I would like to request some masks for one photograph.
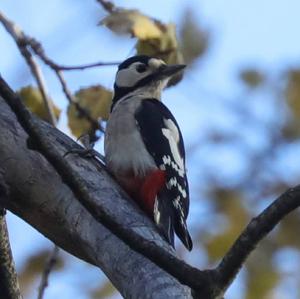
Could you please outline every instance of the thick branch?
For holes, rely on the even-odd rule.
[[[145,258],[135,252],[96,221],[76,199],[70,189],[64,184],[51,165],[38,152],[28,149],[26,143],[28,137],[7,105],[0,98],[0,170],[4,175],[5,182],[9,185],[12,192],[9,199],[0,203],[5,207],[25,220],[58,245],[74,255],[101,268],[125,298],[191,298],[190,289],[181,285],[178,281]],[[161,238],[152,222],[129,200],[125,196],[97,162],[70,155],[65,161],[83,178],[87,189],[93,196],[94,204],[103,206],[113,218],[118,220],[122,226],[132,230],[165,249],[171,257],[174,253],[165,241]],[[36,120],[45,138],[62,155],[72,148],[80,148],[70,138],[44,122]],[[28,143],[33,147],[32,140]]]
[[[133,249],[145,256],[178,279],[182,283],[190,286],[205,298],[214,298],[222,296],[236,275],[246,259],[261,239],[274,228],[277,223],[287,214],[300,205],[299,187],[289,190],[279,198],[259,216],[253,219],[229,251],[215,270],[201,271],[186,264],[175,257],[165,243],[155,234],[155,242],[144,238],[145,234],[138,230],[144,229],[144,225],[124,225],[124,218],[121,222],[119,217],[114,217],[115,207],[102,200],[100,205],[98,197],[94,195],[95,185],[87,181],[85,176],[79,174],[82,170],[62,157],[67,149],[65,145],[69,143],[56,145],[57,140],[51,140],[45,137],[53,133],[50,128],[31,116],[18,99],[5,84],[1,79],[0,88],[0,93],[11,107],[18,117],[20,123],[31,138],[31,142],[50,162],[70,188],[80,202],[93,217],[89,219],[96,219]],[[60,70],[82,69],[95,66],[69,67],[59,66],[46,56],[40,44],[33,39],[24,35],[20,40],[20,30],[11,22],[8,30],[17,42],[25,58],[29,59],[31,54],[26,47],[22,45],[21,40],[31,47],[38,56],[55,71],[69,100],[72,102],[72,95],[69,91]],[[83,253],[71,248],[76,255],[98,265],[93,258],[86,255],[86,248],[81,248]],[[12,210],[21,216],[23,212],[10,203],[6,203]],[[62,240],[57,240],[67,248],[71,245]],[[41,77],[35,70],[34,66],[32,71],[37,79]],[[46,231],[51,238],[57,241],[56,236],[51,235],[52,231]],[[104,7],[111,2],[98,0]],[[104,175],[103,169],[98,166],[98,171]],[[115,186],[109,185],[109,191],[114,190]],[[29,222],[40,224],[29,218]],[[29,64],[33,65],[31,60],[27,60]],[[103,186],[99,186],[102,192]],[[29,216],[26,213],[25,218]]]
[[[109,209],[104,205],[99,205],[92,191],[94,187],[87,184],[85,178],[69,164],[58,149],[52,143],[47,140],[44,132],[40,125],[40,121],[31,115],[20,100],[9,88],[4,81],[0,77],[0,93],[10,106],[17,116],[19,121],[34,143],[36,147],[48,160],[66,182],[82,205],[88,210],[90,214],[108,229],[136,251],[144,255],[153,262],[160,266],[166,271],[170,273],[182,283],[187,285],[197,290],[206,289],[210,287],[209,281],[211,280],[210,271],[201,271],[193,267],[188,265],[181,260],[172,255],[167,251],[153,242],[146,239],[130,228],[117,221]]]
[[[66,183],[70,186],[80,202],[90,213],[95,218],[132,248],[145,256],[178,279],[182,283],[187,285],[196,290],[198,294],[205,294],[206,298],[216,298],[224,293],[238,272],[248,255],[252,252],[259,241],[287,214],[298,207],[300,204],[299,187],[289,190],[278,199],[260,215],[252,220],[245,230],[224,258],[218,267],[214,270],[201,271],[186,264],[167,251],[165,245],[161,247],[157,243],[144,238],[131,227],[119,221],[118,217],[114,217],[114,211],[116,207],[103,202],[100,205],[99,198],[94,193],[95,185],[86,181],[86,176],[80,176],[80,172],[64,159],[61,147],[53,146],[54,142],[45,137],[52,134],[44,132],[50,129],[40,125],[40,121],[30,115],[21,102],[11,91],[6,85],[4,81],[0,79],[0,93],[7,101],[18,116],[20,122],[35,141],[35,145],[42,152],[61,175]],[[99,171],[104,171],[98,168]]]

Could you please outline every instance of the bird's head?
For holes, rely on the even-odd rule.
[[[138,55],[127,59],[119,65],[115,80],[114,89],[115,95],[114,93],[113,105],[122,98],[127,95],[143,95],[147,97],[159,99],[162,90],[167,84],[169,79],[174,75],[183,69],[186,66],[181,64],[175,65],[168,65],[162,60],[142,55]]]

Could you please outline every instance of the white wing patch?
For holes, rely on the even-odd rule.
[[[164,122],[166,128],[162,128],[162,132],[163,134],[168,140],[173,158],[177,165],[176,169],[173,165],[172,165],[178,172],[179,173],[183,173],[184,175],[184,163],[183,159],[180,154],[178,146],[180,137],[177,127],[171,119],[165,119]],[[172,158],[164,156],[165,157],[162,157],[166,159],[168,164],[175,163],[172,161],[168,162],[170,161],[168,160]]]

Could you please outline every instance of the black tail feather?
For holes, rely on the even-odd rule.
[[[190,235],[187,228],[186,220],[177,208],[175,210],[172,202],[166,195],[165,197],[163,192],[160,192],[158,197],[155,202],[154,213],[154,219],[161,232],[169,243],[170,243],[174,249],[174,234],[175,232],[186,248],[191,251],[193,247],[193,243]]]
[[[174,219],[172,207],[167,199],[162,197],[160,193],[159,199],[158,197],[155,202],[154,213],[154,219],[161,232],[166,239],[171,245],[174,249]]]
[[[188,250],[191,251],[193,247],[193,243],[190,235],[187,229],[186,223],[183,225],[177,221],[175,223],[175,228],[176,234],[177,234],[179,238]]]

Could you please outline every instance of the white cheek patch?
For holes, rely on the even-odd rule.
[[[117,72],[115,81],[118,87],[132,87],[139,81],[145,77],[149,75],[150,71],[146,71],[142,73],[137,72],[136,67],[136,66],[141,63],[133,63],[129,68],[123,69]]]
[[[135,85],[136,83],[136,82],[140,80],[140,76],[133,70],[132,70],[129,69],[119,70],[116,76],[116,80],[115,80],[118,87],[131,87]]]

